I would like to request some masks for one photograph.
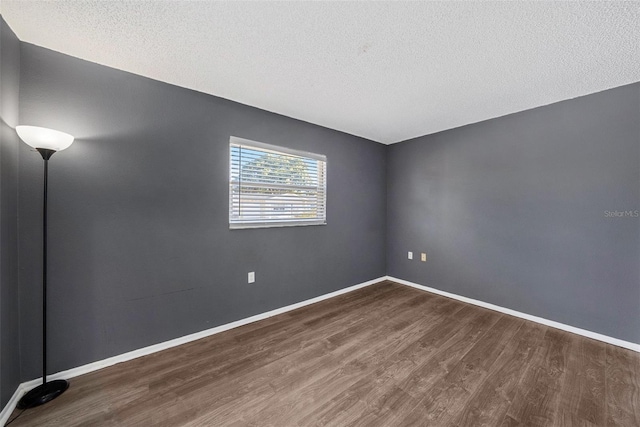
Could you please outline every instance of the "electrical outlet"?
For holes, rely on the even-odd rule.
[[[413,259],[413,252],[409,251],[408,254],[408,259],[411,260]]]
[[[255,272],[249,272],[248,275],[248,283],[254,283],[255,281]]]
[[[421,253],[421,260],[422,262],[426,262],[427,258],[427,257],[426,253]]]

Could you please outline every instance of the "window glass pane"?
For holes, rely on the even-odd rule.
[[[229,222],[231,228],[241,228],[298,225],[326,224],[326,156],[310,153],[306,153],[238,138],[231,136],[230,147],[230,175]]]

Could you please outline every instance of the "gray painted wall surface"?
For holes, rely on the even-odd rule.
[[[50,161],[50,366],[52,373],[250,316],[385,275],[386,147],[373,142],[250,107],[73,58],[25,43],[22,47],[20,107],[21,122],[67,131],[78,138],[68,150],[55,154]],[[230,135],[327,155],[328,163],[328,226],[319,226],[244,230],[228,230],[228,144]],[[21,300],[22,379],[37,377],[40,360],[39,327],[40,270],[39,255],[42,159],[21,143],[20,166]],[[247,272],[256,271],[257,284],[247,285]]]
[[[18,260],[18,222],[17,218],[18,160],[18,137],[13,129],[18,123],[18,112],[20,61],[20,42],[0,15],[0,192],[0,397],[0,408],[4,407],[20,383],[19,339]]]
[[[400,278],[640,344],[640,218],[606,218],[605,211],[640,210],[640,84],[634,84],[389,146],[388,160],[388,274]],[[428,263],[407,259],[408,250],[428,253]]]

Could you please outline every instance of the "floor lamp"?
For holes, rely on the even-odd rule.
[[[16,126],[16,132],[25,143],[34,148],[40,153],[44,161],[43,221],[43,248],[42,257],[43,261],[42,288],[42,309],[43,313],[42,346],[43,350],[42,365],[42,383],[25,394],[18,403],[19,409],[26,409],[41,405],[54,399],[64,392],[69,386],[68,380],[56,380],[48,382],[46,378],[47,372],[46,366],[47,334],[47,306],[46,302],[47,298],[47,196],[48,162],[50,157],[56,152],[66,149],[72,144],[74,137],[65,133],[45,128],[32,126]]]

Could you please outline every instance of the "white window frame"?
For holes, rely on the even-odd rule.
[[[326,169],[327,161],[325,155],[307,152],[231,136],[229,146],[229,229],[263,228],[318,225],[326,225],[326,210],[327,176]],[[317,191],[317,196],[321,199],[318,203],[319,207],[318,216],[308,219],[297,219],[270,218],[266,216],[249,218],[238,217],[237,212],[242,210],[242,195],[234,192],[234,187],[238,185],[237,180],[235,184],[232,177],[235,171],[237,177],[240,166],[234,159],[232,155],[232,147],[245,147],[252,150],[257,150],[273,154],[297,157],[307,161],[313,160],[318,162],[318,186],[313,188],[293,185],[289,187],[293,190],[302,189],[309,191]],[[254,181],[251,186],[257,186]]]

